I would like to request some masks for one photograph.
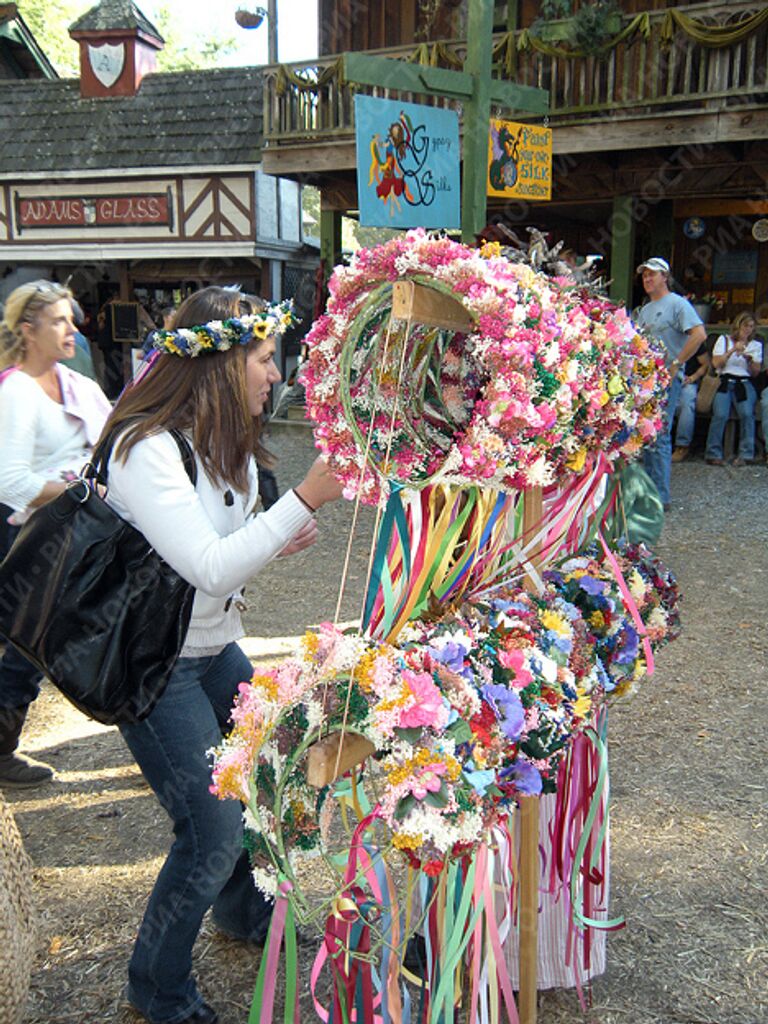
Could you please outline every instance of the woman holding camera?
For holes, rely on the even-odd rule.
[[[710,425],[707,438],[705,456],[708,464],[722,466],[724,462],[723,442],[725,429],[732,407],[736,409],[740,424],[738,456],[733,461],[733,466],[743,466],[754,459],[755,445],[755,427],[754,412],[756,401],[756,393],[752,380],[760,373],[762,362],[762,344],[754,338],[757,324],[754,314],[750,312],[742,312],[735,318],[731,332],[718,338],[712,352],[712,366],[720,378],[720,386],[714,398]]]

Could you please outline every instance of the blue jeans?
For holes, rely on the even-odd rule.
[[[210,793],[211,771],[207,751],[220,742],[240,682],[252,676],[252,665],[234,642],[216,656],[179,659],[161,700],[143,722],[121,727],[122,734],[145,777],[172,820],[175,838],[150,897],[130,962],[127,994],[130,1002],[154,1024],[176,1022],[190,1015],[204,1003],[191,974],[193,946],[205,913],[212,904],[215,921],[236,937],[264,940],[273,906],[253,885],[243,847],[242,806],[234,800],[221,801]]]
[[[738,382],[731,379],[726,382],[727,390],[719,390],[715,395],[712,408],[712,415],[706,443],[706,457],[723,459],[723,443],[725,428],[733,405],[736,409],[739,420],[739,446],[738,457],[745,460],[754,459],[755,443],[755,425],[754,412],[756,401],[756,393],[753,385],[748,379]],[[736,391],[739,383],[743,383],[746,397],[741,401],[737,400]]]
[[[761,411],[761,419],[763,435],[763,439],[766,451],[766,457],[768,457],[768,385],[763,390],[760,397]]]
[[[691,446],[694,433],[698,387],[698,383],[689,383],[682,386],[677,406],[677,424],[675,434],[675,446],[679,448],[687,448]]]
[[[0,664],[0,708],[17,708],[31,704],[39,694],[42,673],[11,644],[7,642]],[[0,504],[0,559],[4,558],[11,546],[20,528],[9,525],[6,520],[12,509]]]
[[[663,411],[663,420],[661,429],[654,443],[644,449],[643,461],[645,469],[657,487],[661,501],[666,507],[671,501],[670,487],[671,467],[671,432],[673,416],[678,404],[683,383],[683,373],[679,372],[671,381],[667,395],[666,404]]]

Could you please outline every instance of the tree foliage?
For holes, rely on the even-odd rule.
[[[64,77],[72,77],[79,73],[79,45],[69,37],[68,27],[94,4],[88,0],[28,0],[19,5],[19,11],[41,48],[58,72]]]
[[[148,10],[144,12],[158,30],[165,41],[165,46],[158,54],[158,70],[167,72],[217,67],[222,59],[233,51],[237,44],[234,31],[228,36],[219,32],[206,36],[194,32],[191,25],[182,25],[178,14],[173,12],[168,4],[163,4],[152,15]],[[94,6],[95,0],[28,0],[19,5],[21,14],[44,52],[59,73],[65,77],[77,76],[79,72],[79,45],[69,37],[68,29],[72,23]]]

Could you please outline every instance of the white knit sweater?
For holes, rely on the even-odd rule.
[[[290,490],[271,509],[256,516],[250,515],[258,496],[258,480],[255,460],[249,470],[249,494],[245,496],[212,483],[197,458],[198,482],[194,488],[185,470],[176,442],[168,432],[142,439],[131,450],[124,463],[113,457],[110,461],[108,503],[120,516],[139,529],[160,555],[197,589],[189,631],[181,656],[189,657],[213,653],[244,634],[235,601],[244,585],[281,550],[312,515]]]

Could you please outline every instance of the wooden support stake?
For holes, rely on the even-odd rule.
[[[418,284],[410,280],[395,282],[393,286],[392,307],[392,317],[405,320],[410,319],[419,323],[464,333],[470,333],[474,328],[474,321],[471,315],[459,301],[439,290]]]
[[[539,797],[526,797],[520,799],[520,821],[521,831],[519,873],[520,880],[519,901],[519,1024],[536,1024],[537,1014],[537,962],[538,940],[539,864]],[[542,519],[543,509],[541,488],[537,487],[526,491],[524,496],[523,529],[524,540],[528,541]],[[540,563],[539,552],[535,547],[528,557],[535,568]],[[529,575],[525,581],[525,588],[530,591],[536,590],[534,581]]]
[[[366,738],[359,734],[349,731],[343,734],[335,733],[319,741],[309,748],[307,763],[307,780],[310,785],[319,789],[329,784],[345,772],[365,759],[376,750],[374,745]],[[342,751],[339,757],[340,746]]]

